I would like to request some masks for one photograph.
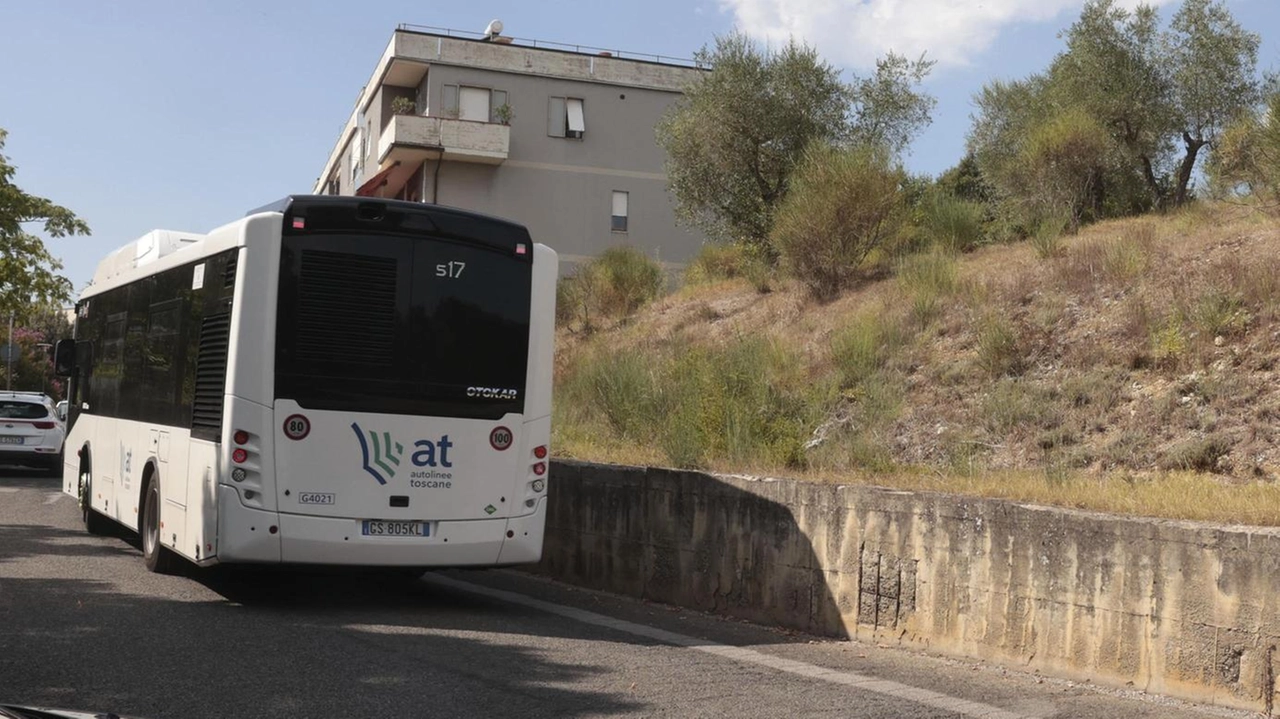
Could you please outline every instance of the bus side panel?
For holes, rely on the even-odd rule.
[[[150,426],[149,431],[151,456],[159,476],[162,494],[160,542],[188,560],[195,560],[194,546],[187,540],[188,501],[193,494],[188,483],[188,458],[190,442],[190,433],[189,429]],[[140,481],[135,484],[135,494],[141,490]],[[140,523],[140,513],[135,521]]]
[[[276,332],[276,312],[279,278],[280,244],[282,216],[278,214],[247,219],[243,228],[245,245],[234,296],[228,363],[227,393],[268,408],[274,404],[274,352]]]
[[[188,489],[188,498],[185,546],[195,549],[194,560],[205,564],[217,556],[217,482],[219,462],[219,444],[198,439],[190,441],[186,478]]]
[[[529,355],[526,386],[525,419],[532,420],[551,414],[552,375],[554,360],[554,345],[556,286],[559,262],[557,252],[539,243],[535,246],[531,293]]]

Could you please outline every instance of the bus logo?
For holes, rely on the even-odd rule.
[[[379,433],[372,431],[366,432],[354,421],[351,426],[359,441],[363,456],[363,469],[375,478],[380,485],[385,485],[388,480],[394,477],[404,451],[403,444],[394,442],[388,432]]]

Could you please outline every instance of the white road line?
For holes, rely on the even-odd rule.
[[[61,499],[65,495],[59,491],[54,493],[47,493],[46,498],[43,504],[46,505],[51,505],[55,503]]]
[[[430,574],[422,578],[427,583],[480,595],[531,608],[577,621],[704,652],[743,663],[753,664],[804,677],[907,700],[920,704],[970,717],[985,719],[1040,719],[1034,716],[1012,712],[993,706],[854,672],[836,670],[767,654],[750,649],[722,644],[536,599],[523,595]]]
[[[20,488],[6,487],[0,487],[0,493],[16,493],[20,491]]]

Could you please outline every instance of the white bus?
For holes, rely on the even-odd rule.
[[[54,354],[59,373],[72,381],[62,489],[79,500],[87,531],[102,532],[110,519],[140,533],[147,568],[167,572],[177,556],[202,566],[231,562],[354,565],[385,567],[494,566],[538,561],[545,522],[557,254],[515,223],[433,205],[352,197],[292,196],[204,235],[156,231],[106,258],[77,304],[74,339],[59,342]]]

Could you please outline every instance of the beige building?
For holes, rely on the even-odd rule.
[[[368,84],[364,88],[315,186],[315,193],[371,196],[429,202],[492,214],[525,224],[535,239],[550,245],[572,264],[614,245],[631,244],[668,266],[684,264],[700,248],[702,236],[676,224],[663,170],[664,154],[655,141],[654,125],[687,86],[704,72],[692,62],[508,38],[496,33],[485,35],[403,25],[395,31]]]

